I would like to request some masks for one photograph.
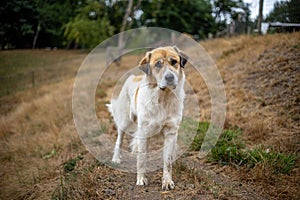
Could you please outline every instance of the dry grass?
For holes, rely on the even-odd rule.
[[[161,171],[154,172],[149,175],[150,183],[149,187],[135,187],[135,174],[124,173],[109,168],[95,160],[85,149],[78,136],[73,123],[71,105],[71,98],[73,78],[26,91],[22,91],[8,97],[1,97],[0,136],[0,192],[3,199],[80,199],[114,199],[118,198],[133,199],[140,197],[156,199],[215,199],[297,199],[300,195],[298,190],[299,178],[299,162],[289,175],[275,175],[266,170],[263,165],[257,165],[254,169],[227,167],[222,167],[199,161],[192,152],[175,164],[174,176],[177,186],[173,192],[162,192],[160,188],[161,176]],[[299,77],[299,63],[300,33],[293,34],[271,35],[260,37],[252,37],[244,36],[228,39],[218,39],[202,43],[210,55],[215,59],[224,80],[228,102],[227,109],[226,127],[238,126],[244,131],[242,136],[249,148],[254,147],[258,143],[284,153],[299,153]],[[116,135],[116,131],[103,104],[109,100],[112,93],[116,78],[120,76],[140,60],[139,56],[131,55],[124,59],[121,70],[116,66],[107,71],[96,97],[98,119],[110,124],[106,129],[109,134]],[[188,79],[198,95],[201,108],[201,120],[210,120],[210,97],[204,81],[197,75],[187,69]],[[75,164],[68,170],[64,169],[67,163]]]
[[[49,67],[55,65],[58,63],[71,63],[71,61],[80,57],[82,59],[85,53],[76,50],[72,51],[60,50],[16,50],[12,51],[0,51],[0,76],[9,76],[14,75],[17,73],[22,73],[27,72],[31,70],[43,69],[45,67]],[[10,58],[14,57],[14,59]]]
[[[225,84],[228,103],[227,123],[231,125],[240,127],[244,129],[246,134],[256,134],[259,140],[258,134],[265,138],[265,134],[281,131],[287,127],[291,130],[296,130],[297,126],[297,113],[299,113],[298,101],[299,87],[296,77],[299,70],[299,40],[300,36],[298,32],[292,35],[272,35],[261,37],[241,37],[229,39],[221,39],[203,43],[207,50],[217,60],[217,64],[222,74]],[[274,86],[278,82],[281,87]]]
[[[1,188],[5,189],[7,196],[25,193],[22,190],[29,186],[43,183],[48,184],[47,179],[55,178],[57,174],[57,168],[65,158],[73,154],[72,148],[68,147],[74,143],[78,143],[78,137],[75,133],[74,127],[72,123],[71,100],[72,81],[65,81],[67,82],[47,86],[48,93],[36,99],[32,99],[28,102],[21,102],[16,109],[10,113],[1,117],[1,124],[0,128],[1,138],[1,171],[3,178],[1,178]],[[50,159],[43,159],[44,156],[50,153],[53,149],[58,153]],[[9,183],[20,183],[18,184],[7,184]],[[21,188],[19,184],[23,186]]]
[[[281,152],[297,154],[299,156],[299,129],[300,131],[298,115],[300,111],[299,101],[300,87],[299,77],[300,53],[300,33],[293,33],[295,34],[270,35],[262,37],[241,37],[229,39],[221,39],[203,43],[210,54],[217,60],[217,64],[224,80],[228,102],[227,105],[228,110],[226,122],[226,126],[236,126],[242,128],[243,132],[243,136],[248,142],[250,147],[258,144],[262,144]],[[263,191],[270,195],[280,199],[296,199],[299,194],[297,190],[299,180],[299,159],[291,175],[283,176],[273,176],[262,166],[256,166],[255,170],[236,172],[234,169],[230,174],[235,174],[242,179],[258,185]],[[272,183],[272,187],[268,186]]]

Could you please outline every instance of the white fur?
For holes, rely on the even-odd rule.
[[[172,162],[175,161],[176,157],[177,132],[182,118],[183,104],[185,95],[184,88],[185,77],[183,71],[179,77],[175,76],[176,88],[162,90],[157,86],[149,85],[149,80],[145,74],[140,82],[134,82],[135,76],[130,76],[126,81],[117,99],[111,100],[111,104],[107,105],[112,114],[118,130],[118,135],[113,155],[112,162],[119,163],[121,162],[120,148],[122,143],[122,138],[125,131],[130,127],[134,127],[135,131],[134,137],[131,143],[132,152],[137,153],[137,185],[147,185],[148,181],[145,175],[146,170],[147,150],[147,138],[161,132],[164,136],[163,161],[164,159],[163,173],[162,188],[167,190],[169,189],[173,189],[175,185],[172,179]],[[157,80],[157,85],[161,84]]]

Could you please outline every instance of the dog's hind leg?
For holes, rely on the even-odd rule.
[[[118,134],[114,150],[113,159],[112,157],[112,162],[117,163],[117,164],[121,163],[121,157],[120,150],[122,143],[124,132],[122,129],[118,128]]]

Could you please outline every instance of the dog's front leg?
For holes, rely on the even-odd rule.
[[[172,179],[172,164],[173,162],[176,158],[176,153],[177,135],[177,130],[173,130],[168,128],[166,129],[164,129],[164,142],[163,157],[164,161],[163,171],[162,188],[163,190],[167,190],[174,189],[175,185]]]
[[[137,147],[137,180],[136,185],[148,185],[148,181],[145,175],[146,171],[147,157],[147,149],[148,147],[147,142],[147,138],[142,132],[139,127],[139,129],[136,137]]]

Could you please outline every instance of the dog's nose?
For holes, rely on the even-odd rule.
[[[170,73],[169,73],[165,75],[165,80],[168,82],[173,82],[174,80],[174,75]]]

